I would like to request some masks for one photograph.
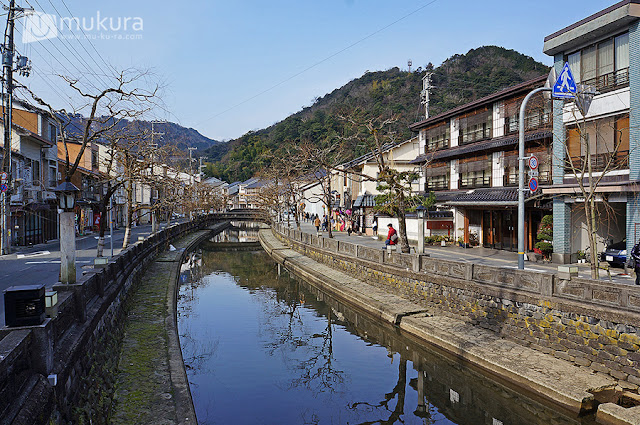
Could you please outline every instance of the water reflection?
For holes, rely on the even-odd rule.
[[[193,254],[183,267],[186,278],[179,295],[179,328],[182,347],[199,423],[242,424],[290,424],[491,424],[577,424],[590,422],[548,408],[538,401],[519,394],[467,367],[459,361],[424,348],[389,325],[372,320],[313,288],[303,281],[279,274],[276,265],[262,252],[216,252],[203,250]]]

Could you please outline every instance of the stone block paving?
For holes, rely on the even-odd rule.
[[[437,246],[425,246],[425,252],[433,258],[440,258],[450,260],[517,269],[517,252],[480,247],[467,248],[451,245],[445,247]],[[346,232],[337,232],[333,231],[334,240],[344,241],[382,250],[384,246],[384,238],[380,239],[370,236],[360,236],[354,233],[349,236]],[[624,274],[624,269],[611,267],[611,282],[617,284],[635,285],[635,277],[631,274]],[[525,261],[525,270],[553,273],[557,273],[559,264]],[[577,266],[579,271],[578,277],[587,279],[591,277],[590,264],[585,263],[581,264],[571,264]],[[301,222],[301,231],[316,235],[316,228],[309,222]],[[608,281],[609,277],[606,271],[600,269],[600,280]],[[416,251],[416,244],[410,242],[412,252]],[[328,237],[328,232],[321,232],[323,237]],[[293,221],[290,227],[295,228]]]

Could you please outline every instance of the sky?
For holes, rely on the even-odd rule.
[[[57,108],[70,109],[70,104],[79,103],[60,75],[80,79],[87,91],[96,91],[108,84],[108,76],[120,70],[133,68],[147,72],[146,82],[159,81],[162,85],[160,105],[147,115],[148,119],[168,120],[197,130],[205,136],[218,140],[228,140],[275,123],[313,103],[313,99],[324,95],[369,71],[384,70],[395,67],[407,70],[407,60],[412,59],[413,69],[431,62],[436,66],[449,57],[485,45],[496,45],[518,51],[548,65],[553,61],[542,53],[543,37],[612,5],[614,1],[590,0],[483,0],[313,0],[232,0],[185,0],[178,2],[132,0],[16,0],[16,4],[38,12],[16,22],[16,48],[19,54],[28,56],[33,67],[29,77],[16,76],[17,80]],[[24,91],[18,90],[18,96],[27,97]]]

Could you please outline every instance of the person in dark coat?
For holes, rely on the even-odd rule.
[[[636,276],[635,284],[640,286],[640,241],[638,241],[635,245],[631,251],[631,257],[633,261],[633,265]]]

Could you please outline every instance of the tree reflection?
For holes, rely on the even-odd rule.
[[[407,360],[402,358],[402,354],[400,356],[398,376],[397,382],[392,391],[384,395],[384,399],[378,403],[360,402],[353,403],[350,407],[351,409],[356,410],[361,406],[367,406],[375,410],[379,409],[390,413],[386,419],[381,419],[373,421],[368,421],[360,423],[360,425],[385,424],[393,424],[399,421],[404,424],[404,422],[401,418],[404,413],[404,405],[406,392],[407,376]],[[390,402],[397,398],[397,401],[393,410],[389,406]]]

